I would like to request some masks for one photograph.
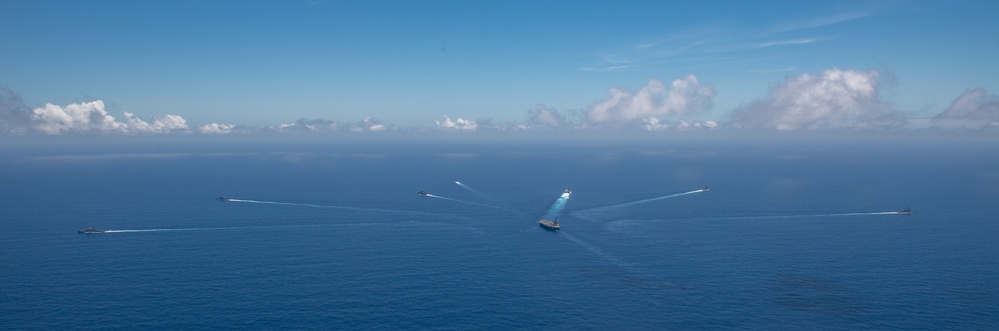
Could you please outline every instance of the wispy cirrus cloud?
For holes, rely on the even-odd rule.
[[[616,66],[611,66],[595,67],[591,66],[585,67],[581,67],[580,70],[590,72],[616,72],[633,70],[639,68],[635,66],[621,65],[614,65]]]
[[[754,73],[761,73],[766,74],[773,73],[788,72],[793,71],[797,68],[793,67],[783,67],[785,68],[767,69],[759,69],[749,70],[749,72]]]
[[[701,39],[694,39],[690,36],[675,38],[670,38],[660,41],[629,46],[616,50],[606,52],[597,56],[594,63],[588,66],[579,67],[581,71],[594,72],[615,72],[641,70],[654,70],[660,67],[669,66],[675,66],[681,63],[686,67],[710,63],[712,64],[746,60],[744,52],[764,48],[785,45],[789,46],[810,44],[821,41],[817,38],[778,40],[754,38],[747,36],[740,36],[738,32],[718,32],[717,36]]]
[[[774,46],[795,45],[800,45],[814,43],[820,40],[817,38],[804,38],[800,39],[780,40],[774,41],[770,41],[759,43],[755,46],[758,48],[770,47]]]
[[[751,27],[739,27],[715,25],[708,24],[702,27],[676,32],[665,36],[623,45],[617,49],[596,54],[594,64],[581,67],[580,70],[592,72],[613,72],[635,70],[645,70],[679,62],[689,65],[699,63],[710,64],[753,61],[752,57],[760,57],[758,53],[754,54],[750,51],[774,47],[791,47],[811,45],[835,39],[840,36],[829,36],[827,32],[817,36],[808,36],[816,33],[815,29],[838,24],[842,24],[878,15],[881,11],[874,9],[860,9],[819,16],[791,20],[767,26]]]
[[[717,38],[729,38],[729,34],[718,28],[698,28],[675,33],[667,36],[633,43],[619,48],[594,54],[595,61],[592,65],[580,67],[581,71],[596,72],[614,72],[640,70],[644,70],[670,62],[679,60],[694,56],[702,56],[719,52],[715,49],[721,44],[717,42]]]
[[[855,10],[835,13],[824,16],[806,18],[779,23],[761,32],[764,35],[770,35],[782,33],[818,28],[847,22],[869,17],[878,13],[873,10]]]

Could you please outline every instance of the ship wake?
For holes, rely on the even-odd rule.
[[[233,202],[250,203],[259,204],[278,205],[291,206],[332,209],[343,209],[359,211],[372,211],[394,213],[410,213],[406,211],[393,210],[377,208],[367,208],[347,206],[337,205],[322,205],[298,203],[282,202],[241,199],[230,199],[226,201]]]
[[[429,194],[429,193],[424,196],[428,197],[435,198],[468,204],[484,207],[498,209],[503,209],[505,208],[484,204],[462,200],[431,194]]]
[[[578,212],[591,212],[602,211],[619,208],[622,208],[655,201],[679,197],[693,194],[698,193],[707,192],[706,188],[697,190],[669,195],[658,197],[639,200],[608,206],[586,209]]]

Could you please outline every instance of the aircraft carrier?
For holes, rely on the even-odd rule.
[[[556,217],[554,220],[547,220],[543,218],[539,220],[539,224],[540,226],[549,230],[556,231],[560,229],[560,226]]]

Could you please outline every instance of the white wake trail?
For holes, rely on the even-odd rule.
[[[630,267],[631,265],[605,252],[599,248],[573,236],[563,231],[560,231],[559,235],[573,242],[604,260],[609,262],[616,266],[623,267]]]
[[[514,209],[511,206],[498,199],[469,186],[459,181],[455,181],[454,183],[477,197],[477,198],[494,203],[501,205],[494,208],[498,208],[506,210],[516,214],[524,214]]]
[[[213,227],[211,228],[175,228],[145,229],[133,229],[111,230],[106,230],[105,233],[128,233],[151,232],[156,232],[179,231],[195,231],[218,230],[226,230],[247,229],[256,228],[254,227]]]
[[[586,212],[601,211],[606,210],[626,207],[635,205],[645,203],[661,200],[683,196],[698,193],[706,192],[708,190],[702,189],[697,190],[658,197],[640,200],[613,205],[582,210],[578,212]]]
[[[681,220],[685,221],[698,220],[744,220],[767,219],[783,219],[806,218],[836,217],[853,216],[867,216],[890,215],[906,215],[905,213],[897,211],[886,211],[882,212],[863,212],[841,213],[819,214],[778,215],[743,216],[714,217],[696,218],[672,219],[677,221]]]
[[[545,216],[548,217],[553,217],[557,218],[565,208],[568,200],[570,197],[570,193],[566,192],[561,195],[552,205],[547,212]]]
[[[266,201],[243,199],[229,199],[226,201],[233,202],[263,204],[277,205],[294,206],[315,208],[336,209],[343,209],[359,211],[374,211],[390,213],[416,213],[423,214],[419,212],[407,211],[393,210],[377,208],[364,208],[347,206],[329,205],[322,205],[282,202]]]
[[[503,208],[495,206],[478,203],[467,201],[440,196],[432,194],[428,194],[425,196],[429,197],[447,200],[462,203],[480,206],[490,208],[499,209],[503,209]]]
[[[234,202],[240,202],[251,203],[264,204],[283,205],[296,206],[300,206],[318,208],[336,208],[336,206],[323,206],[310,204],[290,203],[281,202],[263,201],[254,200],[234,199],[230,199],[227,201]]]

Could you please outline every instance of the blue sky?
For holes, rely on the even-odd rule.
[[[240,128],[277,128],[288,124],[351,127],[364,129],[421,127],[460,130],[542,128],[665,130],[690,127],[795,130],[839,128],[917,128],[935,126],[999,127],[999,42],[994,36],[999,30],[999,3],[992,1],[713,1],[684,2],[638,1],[10,1],[0,2],[0,27],[5,33],[0,60],[4,128],[7,132],[61,134],[98,131],[131,133],[188,131],[225,132]]]

